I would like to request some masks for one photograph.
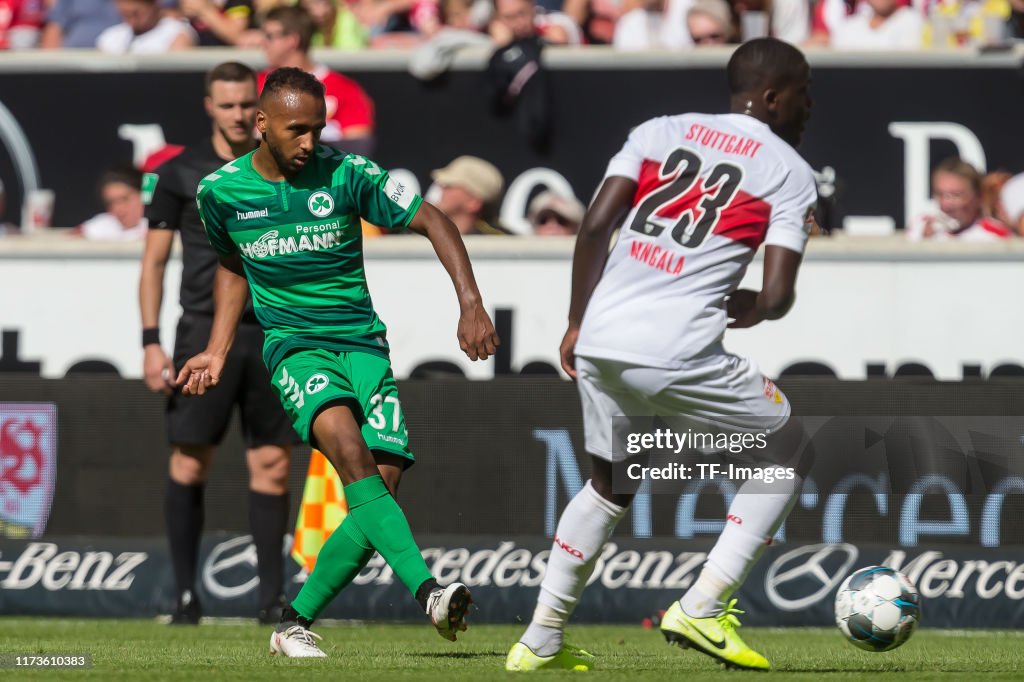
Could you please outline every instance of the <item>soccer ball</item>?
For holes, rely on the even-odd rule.
[[[846,639],[859,648],[873,652],[889,651],[898,647],[907,641],[914,631],[921,616],[920,602],[917,590],[907,577],[892,568],[881,566],[871,566],[856,571],[846,579],[840,587],[835,600],[835,617],[837,626]]]

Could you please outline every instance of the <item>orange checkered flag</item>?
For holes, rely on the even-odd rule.
[[[348,509],[341,482],[333,467],[322,453],[314,449],[311,454],[309,467],[296,527],[291,556],[310,573],[313,569],[319,552],[327,538],[341,523],[348,513]]]

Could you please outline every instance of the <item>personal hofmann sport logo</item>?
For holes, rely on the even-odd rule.
[[[314,216],[322,218],[330,214],[334,208],[334,202],[332,197],[326,191],[318,191],[310,195],[307,205],[310,211]]]
[[[263,259],[268,257],[300,252],[317,251],[333,248],[343,243],[343,228],[338,220],[326,224],[307,226],[297,225],[295,230],[313,232],[312,235],[302,234],[297,236],[281,237],[279,230],[270,230],[251,242],[243,242],[238,244],[238,248],[244,256],[254,259]]]
[[[306,394],[315,394],[326,388],[329,383],[329,378],[320,372],[311,376],[307,381],[305,385],[305,390]]]

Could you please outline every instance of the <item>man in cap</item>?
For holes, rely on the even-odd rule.
[[[495,225],[492,217],[495,213],[503,192],[504,180],[499,170],[492,164],[478,157],[464,155],[457,158],[444,167],[433,171],[430,176],[438,186],[440,193],[435,203],[440,210],[449,216],[462,235],[504,235],[509,233]]]

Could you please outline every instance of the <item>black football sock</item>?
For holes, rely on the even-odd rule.
[[[431,592],[440,587],[440,586],[435,579],[428,579],[422,583],[416,592],[415,598],[425,612],[426,610],[427,598]]]
[[[257,567],[259,579],[259,608],[264,609],[274,606],[283,589],[284,571],[283,539],[286,529],[289,510],[289,494],[269,495],[249,490],[249,514],[250,526],[257,554]]]
[[[276,629],[278,632],[282,632],[293,624],[297,624],[307,629],[310,629],[314,621],[311,619],[306,618],[301,615],[289,604],[282,611],[281,619]]]
[[[203,505],[204,485],[182,485],[168,478],[165,502],[165,517],[171,556],[178,596],[188,589],[194,593],[200,538],[204,521],[204,509]]]

